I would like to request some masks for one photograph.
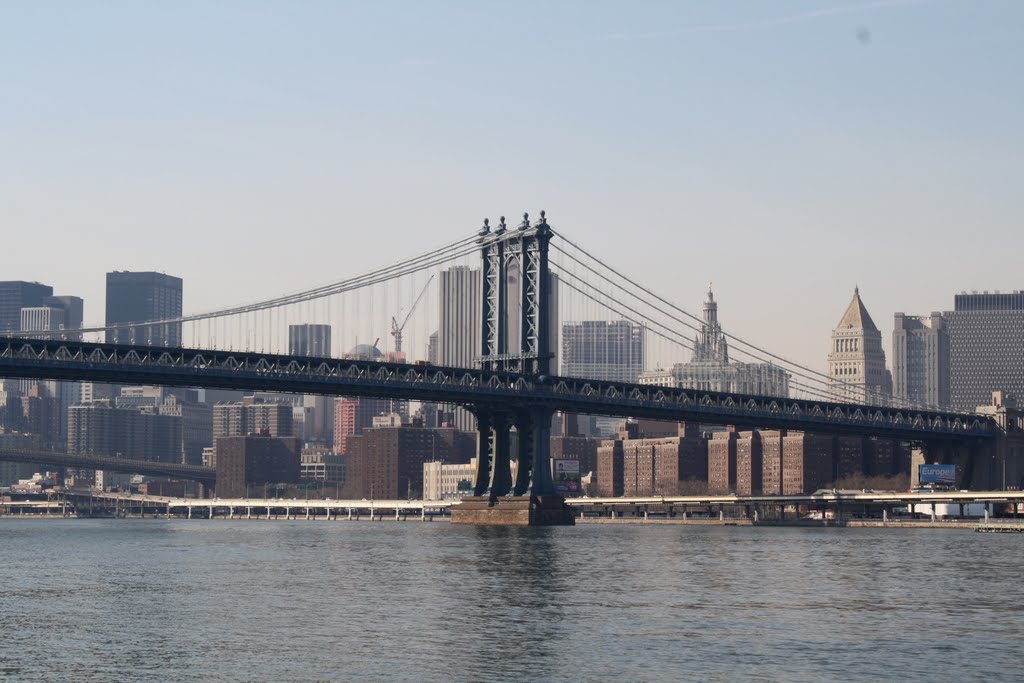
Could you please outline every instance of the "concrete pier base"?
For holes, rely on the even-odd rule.
[[[572,510],[560,495],[549,496],[517,496],[501,497],[493,500],[485,496],[467,497],[451,508],[451,523],[458,524],[509,526],[540,526],[575,525],[575,517]]]

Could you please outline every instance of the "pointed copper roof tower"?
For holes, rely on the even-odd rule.
[[[859,286],[855,286],[854,295],[847,309],[836,328],[837,330],[844,329],[860,329],[868,331],[879,331],[871,318],[859,295]]]

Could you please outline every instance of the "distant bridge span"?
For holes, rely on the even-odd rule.
[[[215,484],[216,472],[214,468],[173,463],[159,462],[90,455],[75,455],[66,453],[12,449],[0,449],[0,461],[36,464],[50,466],[100,470],[198,481],[210,485]]]

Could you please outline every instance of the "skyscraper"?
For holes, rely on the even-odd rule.
[[[48,306],[38,306],[34,307],[25,307],[21,309],[20,331],[61,331],[65,326],[65,313],[63,308]]]
[[[481,312],[481,271],[464,266],[456,266],[440,272],[439,301],[439,325],[437,341],[437,363],[444,366],[463,367],[472,367],[474,359],[480,356],[482,339],[480,318]]]
[[[960,293],[954,297],[954,310],[943,314],[948,329],[950,362],[949,376],[950,388],[950,402],[953,409],[973,412],[978,406],[987,405],[991,402],[993,391],[1004,391],[1024,399],[1024,291],[1009,292]]]
[[[887,404],[892,394],[892,378],[886,367],[886,361],[881,341],[881,334],[868,313],[859,295],[859,288],[855,288],[853,297],[841,320],[832,333],[832,346],[828,358],[829,394],[833,400],[852,403]]]
[[[182,313],[182,280],[177,277],[155,272],[114,271],[106,274],[106,326],[124,326],[106,332],[107,343],[118,343],[163,346],[180,346],[182,342],[182,326],[180,322],[163,324],[158,326],[130,325],[124,324],[180,318]]]
[[[898,398],[944,408],[950,407],[950,343],[947,325],[941,313],[934,312],[929,316],[915,317],[896,312],[894,319],[892,358],[893,395]]]
[[[443,366],[474,367],[474,359],[481,355],[482,342],[481,319],[482,297],[481,271],[464,266],[456,266],[440,272],[439,289],[439,326],[436,345],[436,363]],[[453,409],[453,422],[458,429],[469,431],[476,429],[475,417],[462,407]]]
[[[561,327],[561,372],[567,376],[591,379],[635,383],[644,366],[645,330],[640,326],[625,320],[609,321],[565,322]],[[578,427],[584,436],[600,435],[606,436],[614,433],[621,422],[619,418],[581,416],[582,420]],[[567,415],[564,419],[577,420],[577,416]]]
[[[426,357],[427,362],[433,365],[438,365],[438,344],[439,332],[435,331],[429,336]]]
[[[333,407],[334,401],[332,397],[316,395],[305,395],[302,399],[306,414],[304,426],[304,437],[306,441],[318,443],[327,446],[331,444],[333,439]],[[331,326],[326,324],[289,324],[289,356],[331,357]]]
[[[644,370],[644,357],[645,329],[627,320],[611,321],[593,321],[567,322],[562,325],[561,343],[562,347],[562,372],[567,376],[600,380],[636,383],[638,375]]]
[[[321,357],[331,357],[331,326],[326,324],[294,324],[289,326],[289,355]]]
[[[5,281],[0,283],[0,333],[7,333],[19,331],[21,322],[21,308],[43,307],[45,298],[52,296],[53,291],[52,287],[38,283],[21,281]]]
[[[81,333],[72,332],[81,328],[83,321],[84,303],[82,297],[62,295],[44,298],[44,306],[62,309],[64,313],[64,330],[61,337],[71,340],[81,340]]]

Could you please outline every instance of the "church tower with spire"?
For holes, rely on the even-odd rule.
[[[882,345],[881,333],[871,318],[860,297],[859,287],[855,287],[853,298],[839,323],[833,331],[831,350],[828,356],[829,394],[833,401],[884,405],[890,403],[892,392],[892,377],[886,366],[885,354]]]

